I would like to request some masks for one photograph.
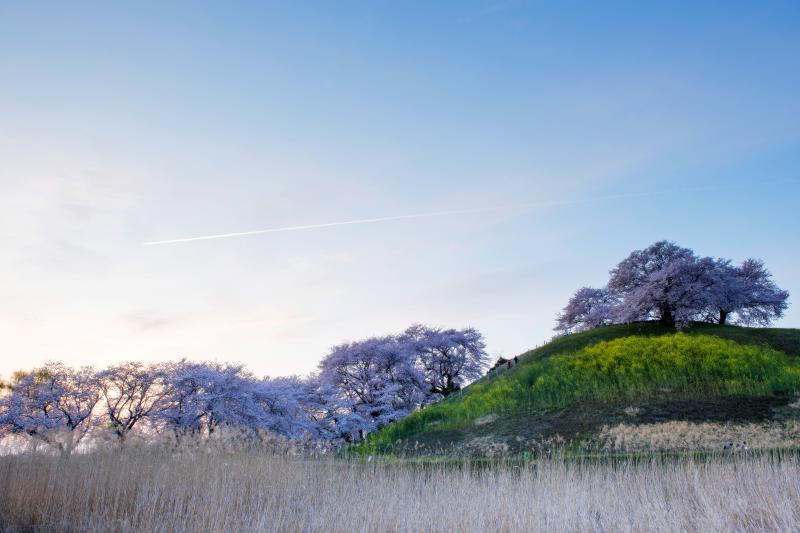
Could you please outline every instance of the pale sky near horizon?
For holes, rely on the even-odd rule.
[[[630,252],[661,239],[673,240],[703,255],[764,259],[779,285],[800,299],[800,5],[794,2],[613,3],[491,2],[130,3],[0,3],[0,376],[53,359],[99,366],[122,360],[211,359],[243,362],[259,376],[310,372],[332,344],[401,330],[413,322],[481,329],[492,355],[515,355],[550,338],[556,313],[578,286],[604,284],[609,269]],[[393,217],[389,220],[149,246],[145,242]],[[800,328],[800,309],[793,304],[779,326]]]

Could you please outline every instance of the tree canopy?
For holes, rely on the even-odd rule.
[[[183,360],[157,364],[123,362],[99,371],[89,367],[74,369],[55,361],[29,372],[17,372],[0,397],[0,435],[18,435],[47,446],[67,456],[91,433],[110,436],[122,444],[132,435],[187,434],[206,438],[226,426],[257,434],[264,430],[292,439],[322,439],[335,442],[351,442],[451,393],[483,374],[489,360],[481,334],[476,329],[445,329],[415,324],[398,334],[369,338],[336,346],[321,360],[319,372],[306,377],[256,378],[241,365]]]
[[[747,259],[737,266],[727,259],[699,257],[691,250],[668,241],[659,241],[642,250],[635,250],[612,269],[606,287],[599,289],[583,287],[576,291],[557,318],[556,330],[565,333],[580,331],[607,324],[651,320],[657,320],[665,324],[680,327],[694,321],[766,326],[782,316],[788,306],[789,293],[779,288],[761,259]]]

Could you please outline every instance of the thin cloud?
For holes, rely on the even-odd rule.
[[[239,232],[144,242],[142,245],[149,246],[182,243],[275,233],[312,230],[340,226],[367,224],[393,221],[450,216],[495,211],[528,210],[536,208],[557,207],[622,199],[658,196],[679,193],[692,193],[725,190],[748,189],[755,189],[750,186],[715,186],[679,188],[659,191],[635,192],[604,195],[587,198],[524,203],[509,205],[469,208],[465,209],[424,213],[395,215],[390,216],[344,221],[273,228]],[[799,180],[778,180],[774,181],[760,182],[761,186],[783,183],[795,183]]]
[[[141,312],[127,315],[122,320],[127,324],[139,330],[144,331],[161,330],[172,326],[180,322],[180,319],[176,318],[167,317],[150,313]]]

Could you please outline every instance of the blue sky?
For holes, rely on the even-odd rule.
[[[609,269],[630,251],[666,237],[705,255],[764,259],[780,285],[798,296],[800,159],[800,6],[791,2],[662,3],[493,2],[145,3],[7,3],[0,5],[0,287],[0,375],[52,359],[100,365],[123,359],[160,360],[181,357],[241,361],[261,375],[310,372],[328,347],[341,341],[399,330],[415,321],[482,330],[492,354],[514,355],[551,337],[554,316],[577,286],[604,284]],[[508,208],[465,214],[145,247],[142,242],[270,228],[497,206]],[[793,305],[780,326],[800,327],[800,311]]]

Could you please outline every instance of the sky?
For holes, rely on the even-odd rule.
[[[800,6],[795,2],[508,2],[134,2],[0,2],[0,376],[50,360],[100,367],[124,360],[159,361],[181,358],[242,362],[258,375],[308,374],[333,344],[398,331],[415,322],[480,329],[493,356],[518,354],[551,338],[556,314],[580,285],[603,286],[611,268],[633,250],[665,238],[710,256],[764,259],[778,284],[800,299]],[[152,245],[144,243],[317,224],[321,227]],[[800,328],[800,308],[793,304],[778,326]]]

